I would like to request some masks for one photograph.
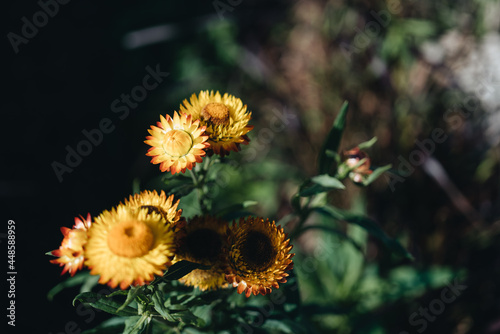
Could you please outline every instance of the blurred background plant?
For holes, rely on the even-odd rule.
[[[228,199],[228,205],[249,200],[257,202],[251,211],[278,221],[294,211],[289,201],[304,179],[315,175],[321,145],[344,99],[351,102],[340,150],[348,150],[376,136],[377,144],[368,150],[373,167],[391,163],[394,170],[365,188],[345,181],[345,191],[331,193],[325,201],[337,207],[367,216],[378,222],[388,236],[400,240],[416,260],[394,259],[379,239],[368,236],[363,229],[340,222],[339,226],[364,252],[343,239],[311,228],[294,242],[307,255],[297,259],[297,276],[303,287],[303,301],[322,302],[329,306],[317,311],[317,331],[345,333],[385,333],[416,332],[495,333],[500,331],[499,244],[498,172],[500,128],[499,97],[500,67],[498,63],[500,2],[495,0],[471,1],[332,1],[311,0],[291,1],[223,1],[175,3],[152,1],[141,3],[73,3],[57,17],[64,23],[48,25],[12,63],[17,86],[22,92],[22,109],[33,112],[30,120],[18,119],[22,113],[9,113],[7,121],[24,125],[24,129],[54,151],[32,153],[47,167],[53,160],[64,159],[64,145],[78,142],[81,129],[94,127],[104,117],[111,117],[110,102],[141,82],[146,66],[159,65],[171,74],[118,127],[60,186],[49,167],[38,176],[25,166],[13,165],[11,174],[23,181],[24,193],[36,199],[44,188],[51,189],[54,202],[65,203],[52,213],[41,202],[38,212],[46,212],[54,230],[61,225],[61,215],[70,223],[75,215],[89,211],[95,214],[131,193],[133,184],[141,188],[152,188],[157,171],[144,157],[146,147],[137,140],[159,115],[178,106],[185,97],[203,88],[224,91],[242,97],[253,113],[251,143],[235,159],[238,172],[214,185],[214,190]],[[468,288],[438,315],[426,317],[419,313],[420,308],[429,308],[434,300],[439,300],[447,283],[457,279]],[[332,218],[320,213],[310,214],[304,226],[330,223]],[[13,28],[29,9],[11,6]],[[54,231],[38,248],[49,249],[60,240]],[[5,194],[19,194],[17,185],[5,181]],[[16,146],[5,149],[8,156],[18,157]],[[20,195],[6,195],[8,203],[17,203]],[[17,110],[18,102],[6,105],[6,110]],[[184,206],[185,214],[195,213],[196,208]],[[43,50],[43,57],[35,57],[36,48]],[[415,142],[428,143],[426,152]],[[41,257],[39,261],[46,271],[46,259]],[[37,113],[41,105],[47,112]]]

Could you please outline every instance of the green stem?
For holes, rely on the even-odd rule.
[[[188,168],[191,177],[193,181],[193,184],[196,188],[198,185],[198,180],[196,175],[194,171],[189,169]]]
[[[292,240],[299,236],[301,234],[301,230],[303,226],[308,218],[310,213],[311,213],[311,210],[309,210],[309,205],[311,201],[311,197],[308,197],[306,202],[304,206],[300,208],[300,212],[297,214],[300,218],[300,219],[297,225],[294,230],[290,233],[290,239]]]
[[[193,170],[189,170],[194,185],[197,191],[198,196],[198,200],[202,214],[207,214],[209,210],[205,202],[205,192],[204,192],[206,177],[207,173],[202,173],[201,175],[197,175],[195,171]]]
[[[204,166],[203,164],[203,169],[205,172],[208,171],[209,167],[211,166],[212,160],[209,156],[205,157]]]

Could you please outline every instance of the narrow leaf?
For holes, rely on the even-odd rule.
[[[377,141],[377,137],[374,137],[368,141],[360,143],[358,146],[359,149],[362,150],[369,148],[371,148]]]
[[[95,275],[90,275],[87,279],[82,285],[80,289],[80,293],[87,292],[91,291],[93,287],[97,285],[98,284],[99,276]]]
[[[177,321],[170,315],[169,311],[165,306],[165,302],[164,295],[160,291],[156,290],[151,297],[154,304],[154,308],[162,317],[168,321],[173,322]]]
[[[372,183],[374,181],[385,172],[391,169],[392,168],[392,164],[388,164],[388,165],[381,167],[377,168],[363,181],[363,185],[367,186],[368,185]]]
[[[358,225],[368,231],[372,235],[382,241],[387,248],[397,254],[404,257],[412,260],[413,256],[396,240],[389,237],[381,228],[376,222],[366,217],[361,216],[346,212],[329,205],[325,205],[324,207],[318,207],[313,209],[318,212],[331,217],[337,220],[341,220]]]
[[[349,102],[345,101],[341,108],[339,113],[334,121],[333,126],[328,135],[323,145],[318,158],[318,174],[322,174],[329,173],[331,167],[335,162],[335,158],[331,157],[331,153],[327,155],[327,150],[334,152],[337,152],[342,136],[346,121],[346,117],[348,109],[348,103]]]
[[[67,288],[69,288],[80,285],[85,283],[90,276],[89,272],[81,272],[72,277],[68,278],[64,281],[60,283],[55,286],[50,290],[49,291],[47,295],[48,300],[52,301],[55,295],[56,295],[63,290]]]
[[[205,270],[210,268],[210,266],[207,266],[188,261],[182,260],[172,265],[161,279],[166,280],[176,280],[186,275],[192,271],[196,269],[200,269]]]
[[[122,310],[135,300],[135,299],[139,293],[140,293],[143,291],[143,287],[141,286],[137,287],[132,287],[128,292],[127,297],[124,303],[119,307],[117,311],[121,311]]]
[[[311,184],[313,185],[305,186],[301,187],[299,190],[298,196],[303,197],[308,197],[321,193],[326,192],[330,190],[330,188],[326,188],[318,184]]]
[[[346,240],[350,242],[354,247],[362,253],[363,253],[363,251],[362,247],[346,234],[344,232],[329,226],[317,225],[308,225],[299,230],[301,231],[297,233],[296,237],[308,230],[313,229],[317,229],[322,230],[326,232],[334,234],[341,237]]]
[[[176,177],[165,177],[163,180],[168,190],[164,190],[168,195],[175,194],[177,199],[178,198],[186,196],[193,191],[195,187],[191,178],[179,175],[174,176]]]
[[[129,317],[125,322],[125,328],[123,334],[138,334],[143,333],[143,332],[146,328],[146,327],[150,320],[149,315],[146,313],[141,316],[137,316]]]
[[[193,325],[197,327],[200,327],[205,325],[205,321],[202,319],[194,315],[191,311],[187,310],[171,314],[173,318],[184,323]]]
[[[338,179],[327,174],[323,174],[321,175],[315,176],[310,179],[315,183],[327,188],[336,189],[345,189],[345,187],[343,183],[339,180]]]

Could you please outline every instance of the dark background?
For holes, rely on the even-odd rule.
[[[76,215],[98,215],[103,209],[109,209],[131,193],[133,178],[146,179],[159,175],[158,168],[150,164],[143,141],[151,124],[155,124],[160,114],[169,113],[194,92],[204,89],[225,89],[230,70],[218,61],[212,40],[208,39],[211,22],[222,22],[210,1],[178,2],[152,1],[147,2],[113,1],[104,4],[98,1],[72,2],[59,6],[59,12],[47,22],[28,43],[19,45],[19,51],[16,55],[7,37],[8,31],[21,35],[22,16],[33,22],[32,16],[42,9],[36,2],[19,1],[6,3],[3,12],[3,94],[1,108],[4,119],[1,123],[3,173],[0,182],[0,192],[5,233],[8,219],[16,222],[16,332],[53,333],[65,332],[66,322],[75,321],[77,329],[94,328],[105,316],[98,314],[97,320],[87,323],[88,316],[79,316],[71,303],[78,290],[74,289],[61,293],[50,303],[46,297],[47,291],[69,275],[60,276],[61,268],[50,264],[45,252],[56,249],[62,240],[61,226],[72,227]],[[84,137],[82,131],[96,129],[103,118],[109,118],[115,127],[72,172],[63,174],[63,182],[59,181],[52,167],[54,161],[65,164],[68,144],[73,150]],[[230,17],[230,11],[223,15],[229,19],[244,22],[244,29],[258,36],[266,27],[266,16],[275,19],[284,15],[286,7],[281,2],[247,1],[237,7],[238,15]],[[155,68],[158,63],[162,72],[170,72],[169,76],[155,89],[123,120],[111,110],[111,102],[141,84],[148,66]],[[124,36],[132,30],[168,24],[173,34],[162,42],[131,50],[124,46]],[[206,64],[199,68],[201,82],[180,76],[179,63],[189,57],[206,59]],[[207,73],[216,76],[220,69],[221,74],[215,83],[207,79]],[[2,239],[2,250],[6,248],[6,239]],[[232,76],[240,86],[238,74]]]
[[[24,16],[32,22],[32,15],[41,10],[38,3],[23,1],[5,3],[2,13],[3,95],[0,108],[3,118],[1,125],[2,172],[0,187],[3,227],[10,219],[16,222],[16,332],[51,333],[64,332],[67,323],[73,320],[80,329],[95,327],[106,315],[100,314],[88,324],[71,304],[75,289],[60,293],[51,303],[45,298],[49,289],[63,280],[59,267],[50,264],[45,252],[56,249],[62,240],[60,226],[72,227],[75,216],[90,213],[94,216],[116,204],[131,193],[134,180],[139,180],[141,186],[159,175],[158,167],[150,164],[144,140],[149,126],[157,121],[159,114],[171,113],[187,97],[206,88],[241,96],[254,112],[253,125],[266,124],[271,108],[287,108],[297,118],[263,155],[288,166],[294,182],[288,183],[279,166],[264,176],[256,172],[247,177],[274,184],[277,197],[271,200],[275,208],[259,207],[260,212],[279,218],[291,209],[286,202],[296,180],[314,173],[316,154],[342,101],[350,100],[352,113],[343,147],[348,148],[377,134],[380,146],[372,155],[378,165],[398,162],[398,155],[408,156],[414,146],[414,138],[427,139],[434,128],[448,126],[442,119],[450,89],[466,96],[459,84],[433,76],[418,47],[423,39],[439,40],[439,36],[453,29],[478,40],[483,32],[475,28],[482,19],[480,10],[465,2],[445,2],[451,19],[429,2],[407,4],[397,23],[418,19],[433,25],[433,32],[417,34],[403,43],[384,31],[362,52],[355,54],[347,65],[340,48],[341,43],[354,43],[356,28],[371,20],[369,11],[386,9],[385,3],[317,1],[294,2],[245,0],[220,16],[211,1],[168,2],[162,1],[135,2],[131,1],[72,1],[59,7],[59,12],[15,53],[7,38],[9,31],[20,35]],[[467,293],[433,324],[429,332],[495,333],[499,308],[498,203],[498,159],[494,158],[480,180],[474,177],[479,165],[497,153],[496,145],[483,134],[488,121],[481,107],[459,130],[446,130],[449,138],[434,154],[480,217],[471,218],[453,204],[442,187],[419,167],[393,194],[382,181],[365,192],[369,212],[391,236],[407,238],[406,246],[416,257],[415,268],[448,267],[469,272]],[[51,165],[55,162],[65,163],[68,145],[74,149],[84,137],[82,131],[96,129],[103,118],[109,118],[115,127],[90,154],[59,181]],[[371,317],[390,333],[408,328],[407,317],[420,305],[428,305],[441,291],[430,289],[416,300],[382,307]],[[142,83],[148,65],[154,69],[157,65],[170,75],[122,120],[111,108],[111,103]],[[132,48],[125,41],[129,33],[158,25],[166,34],[156,42]],[[361,192],[353,186],[343,198],[333,198],[339,206],[348,208]],[[420,90],[407,88],[407,82],[418,82],[419,72],[428,75]],[[377,75],[372,72],[373,58],[384,62],[385,70]],[[444,62],[430,69],[435,74],[451,65]],[[467,24],[455,18],[465,13],[472,13]],[[380,262],[381,278],[390,265]],[[255,130],[251,137],[258,143]],[[7,240],[2,238],[2,250]],[[387,45],[396,47],[389,52]]]

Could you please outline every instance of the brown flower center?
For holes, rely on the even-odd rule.
[[[221,103],[209,103],[202,109],[201,114],[202,120],[215,125],[228,125],[230,120],[229,109],[227,106]]]
[[[165,135],[163,142],[163,148],[166,154],[172,157],[181,157],[189,153],[193,145],[193,141],[191,135],[185,131],[181,130],[169,130]]]
[[[139,221],[123,221],[112,227],[109,231],[107,241],[109,249],[115,254],[119,256],[132,258],[136,257],[140,257],[148,253],[153,245],[154,241],[154,236],[149,226],[143,222]]]
[[[256,231],[250,231],[247,235],[246,239],[243,243],[241,249],[241,254],[244,260],[252,269],[256,269],[263,270],[268,268],[274,261],[276,257],[277,253],[273,246],[272,242],[268,236],[260,232]]]
[[[220,235],[215,231],[211,229],[202,228],[202,229],[197,230],[190,233],[185,237],[184,242],[181,248],[181,252],[197,260],[202,261],[207,261],[211,262],[216,260],[220,253],[222,247],[222,243]]]

